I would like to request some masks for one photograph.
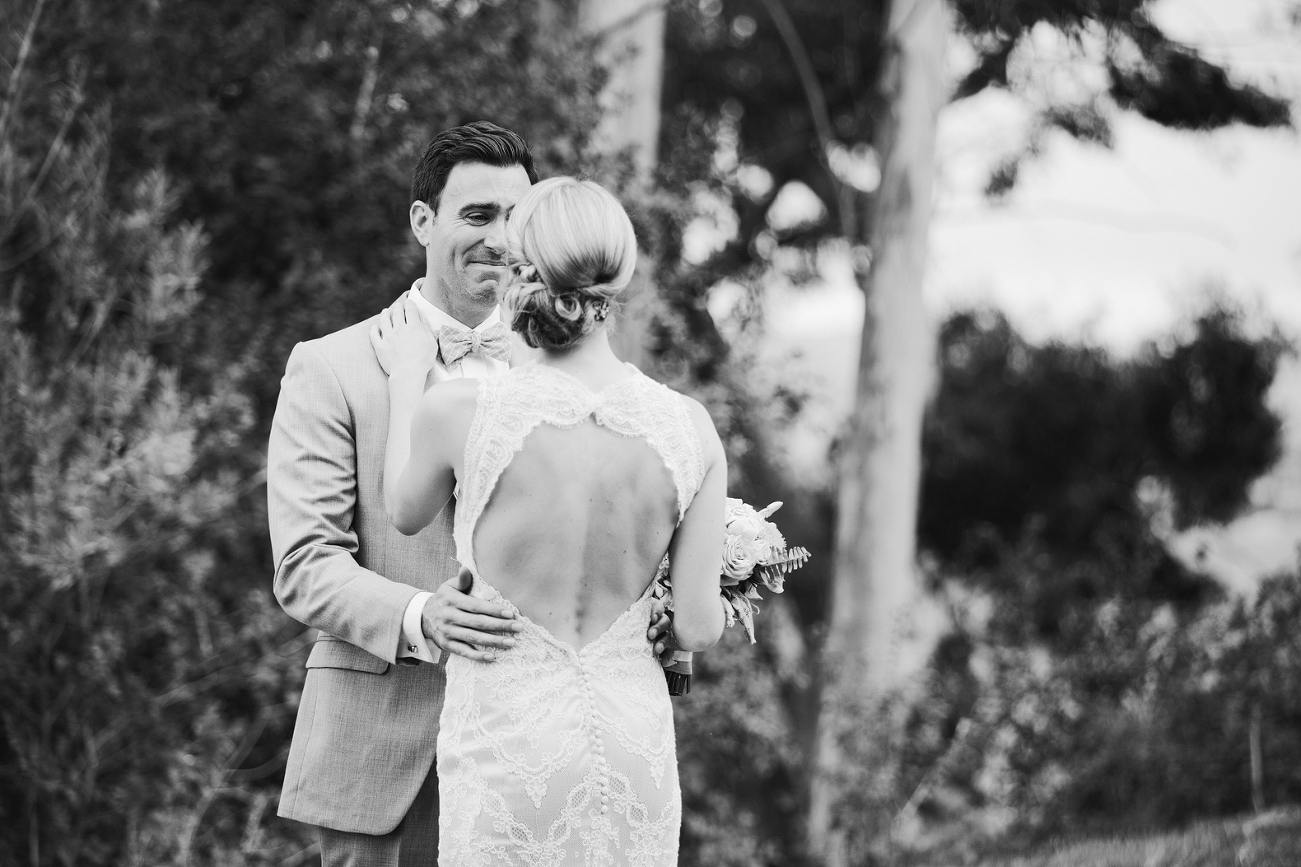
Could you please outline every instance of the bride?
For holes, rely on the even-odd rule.
[[[681,811],[671,706],[663,675],[646,636],[652,579],[665,552],[671,554],[675,641],[684,650],[702,650],[716,643],[725,624],[719,589],[727,469],[720,440],[704,407],[616,359],[605,328],[612,304],[633,275],[637,250],[632,225],[616,198],[595,183],[561,177],[539,182],[517,203],[509,222],[513,278],[503,300],[513,327],[539,356],[496,379],[448,381],[420,394],[420,384],[390,384],[391,409],[384,492],[390,519],[402,533],[417,533],[456,495],[454,535],[459,563],[472,574],[472,594],[518,613],[524,628],[505,646],[447,659],[447,690],[438,739],[440,865],[676,865]],[[382,343],[420,320],[399,304],[375,338]]]

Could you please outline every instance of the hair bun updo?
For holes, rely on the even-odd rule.
[[[635,269],[637,252],[635,234],[629,218],[616,198],[596,183],[558,176],[535,184],[516,205],[509,222],[512,269],[512,279],[503,299],[513,327],[530,347],[557,350],[570,348],[596,329],[606,319],[620,292],[626,287]]]

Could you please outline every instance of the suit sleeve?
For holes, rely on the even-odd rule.
[[[356,646],[393,664],[402,632],[403,615],[417,588],[388,579],[359,565],[355,558],[359,546],[353,522],[357,496],[357,458],[352,415],[336,376],[318,350],[308,344],[298,344],[289,357],[271,429],[267,464],[268,516],[275,568],[274,592],[283,609],[296,620]]]

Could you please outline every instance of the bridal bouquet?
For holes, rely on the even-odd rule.
[[[720,581],[727,627],[741,622],[751,643],[755,643],[754,614],[758,609],[756,601],[762,599],[758,589],[762,586],[774,593],[783,593],[785,575],[805,564],[810,554],[802,547],[788,548],[785,539],[774,524],[767,519],[782,506],[777,501],[759,511],[739,499],[728,497],[723,559]],[[675,650],[673,663],[664,669],[671,696],[689,693],[692,653]],[[665,601],[666,610],[672,612],[672,596],[669,581],[669,561],[667,555],[660,565],[652,595]]]

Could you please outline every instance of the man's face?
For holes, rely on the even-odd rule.
[[[522,166],[499,167],[477,162],[463,162],[455,165],[450,172],[435,212],[422,203],[413,203],[411,213],[412,229],[426,248],[427,270],[426,293],[434,295],[430,299],[453,315],[476,312],[486,315],[497,302],[500,288],[504,287],[507,275],[506,223],[513,207],[530,187],[528,175]]]

